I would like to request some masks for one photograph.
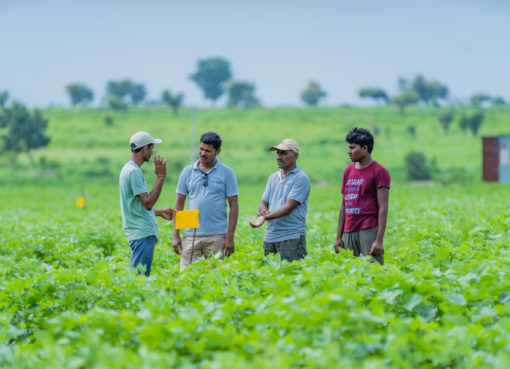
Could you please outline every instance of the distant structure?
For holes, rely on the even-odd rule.
[[[483,181],[492,182],[510,183],[510,136],[502,136],[498,137],[482,137],[483,145]]]

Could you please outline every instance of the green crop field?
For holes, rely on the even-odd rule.
[[[410,108],[403,116],[390,107],[306,109],[200,110],[196,112],[197,133],[216,130],[225,140],[220,158],[235,170],[240,184],[240,217],[235,239],[236,253],[227,260],[203,259],[179,274],[178,256],[171,249],[171,223],[159,220],[160,237],[150,278],[141,277],[129,268],[129,247],[122,230],[117,182],[120,169],[129,158],[128,139],[136,130],[145,130],[164,141],[156,150],[168,159],[168,175],[157,207],[172,206],[179,172],[190,160],[190,110],[175,118],[169,110],[155,107],[116,113],[104,110],[48,110],[50,145],[27,156],[0,156],[0,366],[8,368],[333,368],[510,368],[510,185],[481,183],[481,138],[461,131],[456,120],[448,133],[444,133],[437,119],[438,108]],[[384,268],[364,258],[354,259],[349,252],[333,253],[340,196],[340,177],[348,162],[344,136],[354,125],[378,130],[373,157],[389,169],[392,179]],[[289,136],[300,142],[300,164],[312,180],[307,229],[308,256],[302,261],[287,264],[276,257],[262,258],[263,230],[252,230],[247,223],[254,218],[267,177],[277,169],[273,154],[266,148]],[[419,183],[406,181],[405,157],[410,151],[422,151],[432,163],[433,181]],[[479,135],[510,134],[510,108],[488,109]],[[153,164],[143,165],[149,188],[154,182]],[[84,196],[86,207],[77,207],[76,199]],[[114,118],[111,126],[104,124],[106,115]],[[416,134],[411,136],[408,127],[415,126]]]

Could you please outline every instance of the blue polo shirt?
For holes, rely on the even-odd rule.
[[[273,173],[269,178],[262,199],[269,203],[269,211],[272,212],[280,208],[285,205],[287,199],[292,199],[300,203],[291,213],[279,218],[267,221],[267,226],[264,240],[267,242],[278,242],[291,239],[297,239],[301,236],[306,236],[306,222],[307,206],[311,185],[308,177],[300,166],[290,171],[282,180],[280,171]]]
[[[216,165],[206,173],[198,167],[198,161],[184,168],[180,175],[176,193],[188,196],[188,210],[199,209],[199,220],[200,226],[197,230],[196,235],[200,236],[211,235],[219,235],[227,233],[227,198],[239,194],[237,180],[234,171],[229,167],[221,162],[218,158]],[[193,235],[193,229],[188,229],[183,233],[186,235]],[[207,179],[207,186],[204,185]]]

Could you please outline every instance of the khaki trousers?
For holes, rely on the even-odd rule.
[[[192,247],[193,235],[185,235],[183,238],[180,262],[180,270],[181,272],[188,266],[203,256],[207,258],[220,252],[223,248],[226,237],[226,235],[218,235],[196,236],[195,237],[193,248]]]

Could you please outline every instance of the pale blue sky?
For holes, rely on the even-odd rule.
[[[195,71],[198,59],[211,56],[222,56],[230,61],[235,79],[255,82],[260,100],[267,106],[300,105],[299,93],[310,80],[318,81],[329,94],[323,104],[360,103],[356,93],[362,86],[381,86],[391,93],[396,93],[398,76],[411,77],[418,73],[447,84],[453,98],[465,99],[475,92],[484,92],[510,99],[510,0],[445,0],[413,1],[409,0],[311,1],[290,0],[228,1],[144,1],[0,0],[0,90],[9,89],[12,97],[29,105],[68,104],[65,86],[71,82],[84,82],[94,89],[96,105],[104,94],[106,80],[127,77],[146,84],[150,98],[158,98],[162,89],[184,92],[186,105],[210,106],[188,76]]]

